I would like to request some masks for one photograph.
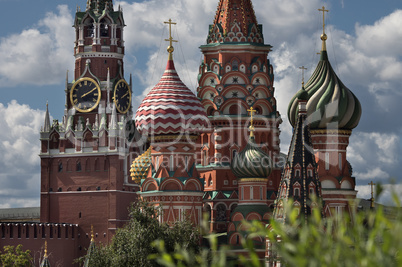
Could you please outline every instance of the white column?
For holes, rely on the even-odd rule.
[[[84,27],[85,26],[81,25],[79,27],[79,33],[78,46],[83,46],[84,44]]]

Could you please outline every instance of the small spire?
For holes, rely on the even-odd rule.
[[[323,6],[322,9],[319,9],[317,10],[323,12],[323,34],[321,35],[322,45],[322,51],[326,51],[326,45],[327,35],[325,33],[325,12],[329,12],[329,10],[327,10],[326,11],[325,6]]]
[[[375,202],[374,193],[374,185],[376,185],[375,182],[374,184],[372,180],[370,183],[367,184],[371,186],[371,196],[370,201],[371,203],[370,208],[374,208],[375,207],[374,200]]]
[[[94,236],[93,225],[91,225],[91,242],[94,242]]]
[[[172,34],[172,30],[171,28],[172,24],[175,25],[178,23],[172,22],[172,21],[170,18],[168,22],[164,22],[165,24],[169,24],[169,39],[165,39],[165,41],[169,41],[169,45],[167,49],[167,51],[169,54],[169,60],[173,60],[173,56],[172,55],[174,51],[173,42],[178,42],[178,41],[173,39]]]
[[[115,104],[113,102],[112,112],[111,119],[109,127],[109,129],[117,129],[117,116]]]
[[[45,119],[44,123],[43,132],[50,132],[51,128],[50,123],[50,119],[48,107],[48,100],[46,103],[46,108]]]
[[[306,68],[303,66],[298,68],[302,70],[302,86],[304,89],[304,71],[308,69]]]
[[[45,241],[45,246],[44,253],[44,257],[47,258],[48,256],[47,245],[47,241]]]
[[[250,112],[251,119],[249,128],[250,132],[250,137],[254,137],[254,131],[255,129],[253,125],[253,115],[256,111],[255,108],[254,110],[252,106],[251,108],[246,111]]]

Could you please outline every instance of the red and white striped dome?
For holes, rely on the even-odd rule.
[[[169,59],[167,65],[166,69],[160,81],[148,94],[142,102],[137,111],[135,118],[137,130],[143,135],[152,134],[150,135],[189,133],[199,133],[201,129],[207,126],[208,120],[205,110],[200,101],[186,85],[182,82],[175,69],[173,60]]]

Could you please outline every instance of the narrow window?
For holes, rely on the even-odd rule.
[[[76,164],[76,171],[79,172],[82,170],[80,161],[79,160]]]
[[[299,188],[295,188],[294,191],[294,195],[295,197],[299,197],[300,195],[300,189]]]
[[[253,186],[250,186],[250,199],[253,200]]]
[[[189,163],[188,160],[188,156],[185,156],[185,170],[188,171],[188,167]]]
[[[342,170],[342,155],[340,152],[338,156],[339,164],[339,169]]]
[[[19,239],[21,238],[21,226],[19,223],[18,226],[17,230],[18,230],[17,234]]]
[[[263,189],[261,185],[260,188],[260,200],[263,200]]]
[[[172,154],[170,157],[170,171],[174,171],[174,157]]]
[[[329,170],[329,153],[327,153],[329,152],[325,153],[325,170]]]

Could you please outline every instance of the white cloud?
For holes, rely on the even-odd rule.
[[[386,205],[395,206],[395,202],[394,197],[396,197],[402,204],[402,184],[392,184],[386,183],[388,184],[382,184],[383,191],[377,200],[376,198],[374,202],[380,203]],[[368,199],[372,198],[371,197],[371,186],[367,184],[368,185],[360,185],[356,186],[356,190],[358,191],[357,198]],[[376,192],[376,187],[374,187],[374,195]]]
[[[32,84],[36,85],[55,84],[60,82],[60,77],[64,77],[67,68],[73,69],[74,63],[74,58],[71,51],[73,46],[74,36],[72,25],[73,19],[66,5],[62,5],[58,7],[58,14],[52,13],[47,13],[44,19],[40,21],[37,25],[18,34],[14,34],[0,38],[0,63],[0,84],[10,86],[16,86],[22,84]]]
[[[31,109],[28,105],[21,105],[14,100],[6,105],[0,104],[0,134],[0,171],[0,183],[2,187],[0,190],[0,195],[1,203],[7,203],[13,206],[35,206],[39,205],[40,177],[40,160],[38,154],[40,150],[39,132],[44,120],[44,111]]]
[[[367,54],[375,56],[387,56],[394,57],[402,55],[402,46],[398,45],[402,37],[402,29],[400,25],[402,18],[402,10],[397,10],[374,23],[374,25],[361,25],[357,24],[355,28],[356,28],[357,39],[356,42],[357,48],[362,50]]]
[[[379,180],[388,179],[390,176],[387,172],[383,171],[380,167],[377,167],[368,169],[367,170],[365,173],[354,172],[354,176],[361,180],[372,180],[374,179]]]

